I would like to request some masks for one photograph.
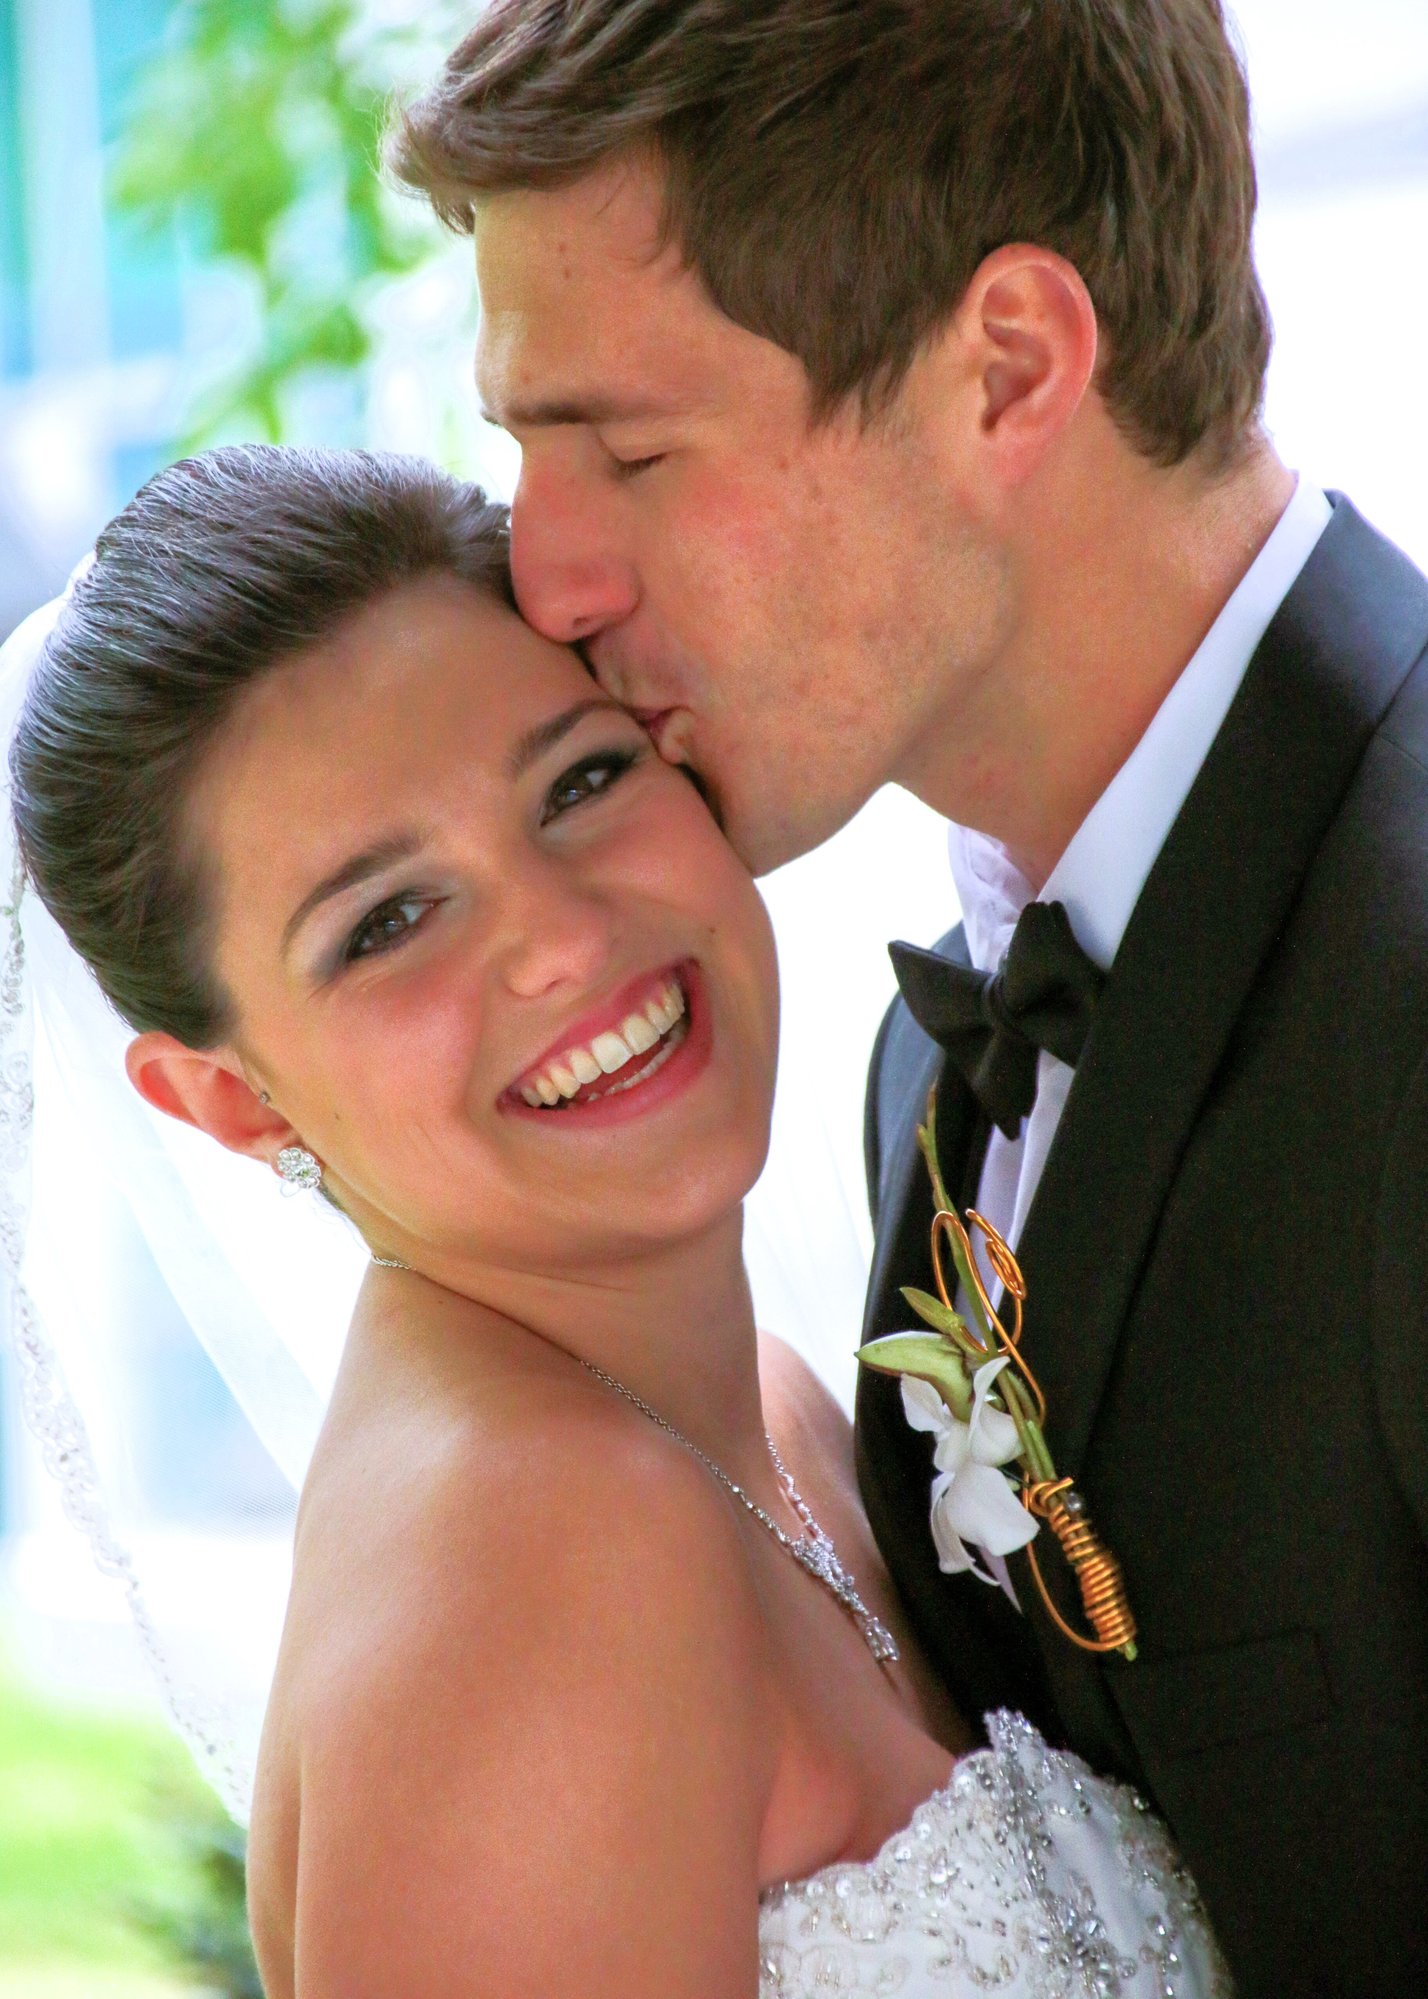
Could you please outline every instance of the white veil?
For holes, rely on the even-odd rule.
[[[98,1566],[122,1588],[173,1719],[232,1814],[247,1819],[258,1717],[233,1713],[181,1667],[181,1649],[154,1613],[135,1557],[118,1528],[94,1433],[107,1386],[92,1344],[82,1276],[94,1246],[75,1238],[75,1210],[66,1193],[66,1152],[83,1151],[86,1172],[98,1168],[122,1200],[167,1289],[262,1443],[296,1492],[316,1437],[367,1251],[352,1230],[322,1202],[285,1199],[277,1179],[146,1106],[126,1080],[122,1055],[131,1036],[34,892],[24,890],[8,796],[8,751],[29,676],[61,607],[58,602],[34,614],[0,650],[0,739],[4,743],[7,808],[0,816],[0,881],[7,885],[0,956],[0,1246],[23,1413],[59,1486],[67,1519],[86,1536]],[[45,1115],[35,1144],[37,1099]]]

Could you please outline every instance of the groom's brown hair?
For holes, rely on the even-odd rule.
[[[893,394],[921,345],[954,310],[979,262],[1000,244],[1026,240],[1057,251],[1077,267],[1093,298],[1106,344],[1097,385],[1125,436],[1152,461],[1173,466],[1198,449],[1213,464],[1228,462],[1255,432],[1270,341],[1269,318],[1250,254],[1255,191],[1245,79],[1218,0],[494,0],[428,94],[401,114],[389,153],[398,176],[426,193],[449,226],[470,230],[475,199],[490,192],[561,187],[625,152],[652,152],[666,178],[665,230],[725,314],[801,359],[819,416],[856,394],[871,414]]]

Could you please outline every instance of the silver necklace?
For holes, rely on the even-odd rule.
[[[830,1539],[815,1518],[784,1465],[771,1436],[765,1431],[765,1439],[775,1471],[806,1531],[798,1539],[786,1533],[771,1515],[694,1443],[635,1392],[593,1362],[582,1360],[581,1364],[595,1377],[624,1398],[703,1464],[730,1493],[804,1569],[826,1587],[856,1623],[875,1660],[880,1664],[896,1662],[900,1657],[894,1638],[864,1603],[849,1572],[843,1566]],[[403,1261],[372,1255],[372,1261],[382,1267],[411,1270]]]
[[[745,1509],[759,1521],[776,1540],[807,1571],[823,1584],[854,1619],[875,1660],[881,1664],[896,1662],[900,1654],[890,1633],[865,1605],[849,1572],[842,1565],[831,1541],[801,1497],[770,1435],[764,1437],[776,1472],[806,1531],[798,1539],[786,1533],[765,1509],[685,1435],[633,1391],[591,1361],[581,1361],[588,1371],[640,1410],[648,1418],[699,1460]]]

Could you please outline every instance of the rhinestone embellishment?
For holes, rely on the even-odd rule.
[[[1029,1723],[1006,1712],[986,1717],[991,1746],[962,1757],[944,1788],[925,1801],[869,1862],[836,1862],[807,1877],[766,1887],[760,1897],[760,1999],[934,1999],[987,1999],[1233,1999],[1233,1988],[1191,1880],[1163,1828],[1133,1793],[1092,1775],[1075,1757],[1049,1749]]]
[[[296,1191],[311,1191],[321,1186],[322,1170],[319,1160],[308,1150],[298,1144],[281,1148],[277,1155],[277,1169],[286,1186]]]
[[[795,1559],[830,1591],[855,1619],[875,1660],[881,1663],[895,1663],[899,1656],[895,1641],[885,1627],[862,1601],[852,1578],[842,1565],[830,1540],[808,1513],[788,1474],[780,1468],[791,1500],[811,1531],[804,1538],[781,1537]]]

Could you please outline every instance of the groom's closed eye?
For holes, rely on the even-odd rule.
[[[667,454],[660,452],[637,458],[623,458],[612,452],[610,454],[615,471],[615,476],[622,481],[627,481],[661,463]]]

